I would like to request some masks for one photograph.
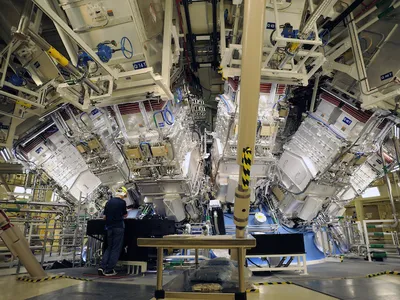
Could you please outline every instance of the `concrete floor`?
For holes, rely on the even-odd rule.
[[[323,263],[309,266],[309,275],[300,275],[295,272],[277,272],[265,274],[255,274],[250,278],[249,283],[292,281],[291,285],[274,285],[258,286],[259,293],[248,293],[247,299],[251,300],[262,299],[303,300],[316,299],[326,300],[333,299],[376,300],[383,299],[387,300],[400,299],[400,276],[387,275],[371,278],[364,278],[368,274],[391,270],[400,270],[400,263],[370,263],[359,260],[346,260],[342,263]],[[67,275],[92,279],[88,282],[63,278],[39,283],[33,283],[17,281],[14,276],[0,276],[0,300],[20,300],[24,299],[47,300],[95,299],[97,300],[134,298],[136,300],[149,300],[153,298],[156,278],[156,274],[151,272],[143,276],[129,276],[123,273],[114,278],[99,277],[95,268],[76,268],[72,269],[53,270],[52,273],[63,273]],[[166,287],[174,286],[174,282],[179,281],[182,271],[164,271],[164,283]]]

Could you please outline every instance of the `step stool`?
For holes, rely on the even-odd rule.
[[[130,275],[136,275],[141,273],[145,273],[147,270],[147,262],[135,261],[118,261],[118,265],[127,266],[127,274]]]

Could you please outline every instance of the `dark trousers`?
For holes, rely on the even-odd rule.
[[[115,267],[117,263],[122,249],[124,237],[124,228],[113,228],[107,230],[107,239],[108,245],[106,250],[103,255],[102,261],[100,266],[105,272],[112,271]]]

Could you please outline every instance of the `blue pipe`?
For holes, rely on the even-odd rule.
[[[162,111],[163,118],[166,124],[169,125],[173,125],[174,121],[174,117],[171,111],[167,108],[166,109]],[[168,119],[168,114],[170,115],[171,119]]]
[[[168,108],[169,102],[164,110],[157,111],[153,113],[153,118],[156,126],[159,127],[156,120],[156,115],[160,113],[164,121],[167,125],[173,125],[175,120],[172,111]]]
[[[229,113],[231,112],[230,109],[229,105],[226,100],[222,94],[219,95],[219,96],[222,101],[223,99],[223,101],[225,104]]]

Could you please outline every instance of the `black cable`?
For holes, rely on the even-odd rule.
[[[84,122],[82,118],[83,114],[84,113],[80,114],[80,117],[79,117],[81,121],[85,126],[85,127],[89,128],[87,124]]]
[[[201,140],[201,135],[197,130],[193,130],[192,133],[192,141],[193,139],[193,133],[196,133],[198,135],[199,139],[200,142]]]
[[[276,31],[276,29],[275,29],[271,32],[270,37],[270,44],[271,42],[272,46],[275,46],[276,42],[277,41],[273,41],[272,37],[273,35]]]
[[[184,204],[184,209],[187,215],[186,217],[188,220],[188,222],[190,222],[192,218],[191,217],[190,213],[188,212],[187,207],[188,204]]]
[[[249,258],[246,259],[249,261],[254,265],[259,268],[264,268],[259,265],[255,263]],[[270,267],[269,261],[268,264]]]

